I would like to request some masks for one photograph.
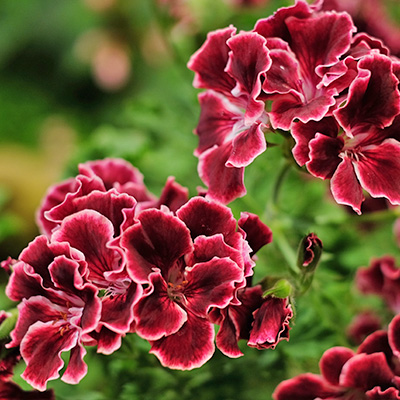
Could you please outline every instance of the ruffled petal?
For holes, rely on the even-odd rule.
[[[153,268],[159,268],[162,272],[163,276],[167,276],[169,269],[173,266],[179,258],[193,250],[193,244],[191,239],[189,230],[180,219],[172,215],[156,209],[148,209],[139,214],[137,223],[125,231],[121,239],[121,247],[126,250],[127,264],[127,269],[133,280],[142,283],[147,283],[149,280],[149,275],[153,270]]]
[[[159,272],[155,272],[150,275],[150,285],[134,308],[134,313],[136,317],[136,333],[143,338],[150,340],[157,340],[161,338],[175,333],[180,330],[182,326],[187,320],[187,314],[185,310],[169,297],[167,284]]]
[[[251,347],[255,347],[258,349],[275,348],[278,343],[282,340],[289,340],[289,322],[293,315],[292,310],[287,298],[284,299],[276,298],[270,296],[265,298],[260,308],[253,312],[254,320],[247,345]]]
[[[380,353],[366,354],[362,353],[354,356],[347,361],[343,367],[339,380],[341,386],[347,387],[356,388],[366,391],[378,386],[384,389],[392,386],[392,379],[394,378],[394,374],[387,364],[384,353]]]
[[[207,38],[203,45],[191,57],[187,65],[189,69],[195,72],[195,77],[193,83],[193,87],[200,88],[213,89],[219,91],[229,93],[235,86],[235,81],[230,75],[225,72],[225,68],[228,61],[228,54],[230,50],[226,43],[228,39],[236,33],[236,28],[231,26],[227,28],[221,29],[208,33]]]
[[[61,379],[63,381],[69,384],[75,384],[79,383],[82,378],[86,375],[88,369],[87,364],[82,360],[86,354],[86,350],[82,345],[78,344],[73,348],[71,349],[70,356],[67,367]]]
[[[78,330],[70,329],[65,329],[61,335],[60,325],[52,322],[43,322],[39,321],[32,325],[21,343],[20,352],[27,366],[21,377],[29,383],[30,385],[39,390],[45,390],[47,381],[58,378],[59,374],[59,370],[63,367],[64,363],[60,356],[62,352],[70,350],[76,346],[79,334]]]
[[[361,214],[360,208],[364,198],[361,186],[357,178],[351,161],[347,158],[343,158],[342,162],[338,166],[331,180],[331,191],[337,203],[351,206],[358,214]]]
[[[358,132],[357,126],[366,125],[382,128],[389,126],[400,111],[400,93],[397,87],[399,82],[392,71],[392,62],[390,58],[379,54],[375,54],[362,58],[358,64],[359,74],[350,86],[347,101],[344,107],[338,109],[334,113],[340,124],[345,130],[347,134],[351,137]]]
[[[258,285],[253,287],[249,287],[239,290],[238,295],[241,304],[237,305],[229,305],[227,308],[220,311],[221,316],[220,321],[214,321],[220,325],[217,335],[216,340],[217,347],[221,352],[229,357],[233,357],[235,358],[243,355],[239,348],[238,341],[241,339],[249,340],[253,319],[253,312],[261,306],[263,300],[262,296],[263,292],[261,286]],[[210,316],[215,315],[214,310]]]
[[[245,239],[249,244],[252,250],[251,255],[254,255],[260,249],[265,245],[272,242],[272,237],[273,235],[271,229],[261,221],[258,215],[246,212],[242,212],[238,221],[239,226],[245,233]]]
[[[387,139],[378,146],[372,146],[362,149],[359,160],[354,162],[354,166],[359,180],[363,188],[374,197],[386,197],[393,205],[400,205],[400,142],[393,139]]]
[[[199,196],[190,199],[190,201],[177,211],[177,215],[185,224],[189,229],[193,239],[201,235],[210,236],[217,234],[222,234],[226,243],[231,246],[237,248],[238,244],[243,240],[241,234],[237,232],[237,223],[230,208],[216,202],[211,201]]]
[[[254,32],[241,32],[241,33],[229,39],[227,44],[231,50],[229,53],[229,59],[225,71],[235,79],[236,85],[231,92],[233,96],[238,98],[243,97],[245,106],[245,118],[246,122],[253,122],[264,112],[264,102],[257,99],[261,91],[261,75],[267,71],[271,64],[269,56],[269,51],[266,45],[266,39],[262,36]]]
[[[389,325],[388,328],[388,337],[389,343],[394,355],[399,358],[400,358],[400,315],[396,315],[392,320]]]
[[[231,142],[229,142],[219,146],[216,145],[202,153],[199,158],[198,171],[200,177],[204,183],[208,186],[207,197],[225,204],[245,195],[246,191],[244,184],[244,167],[237,168],[233,167],[227,167],[226,164],[232,153],[233,146]]]
[[[243,270],[234,262],[227,258],[220,259],[216,257],[207,262],[196,264],[187,271],[187,279],[188,283],[185,288],[184,293],[187,302],[186,306],[191,312],[200,317],[206,317],[208,310],[212,307],[225,308],[230,302],[234,295],[235,283],[243,280]]]
[[[152,346],[150,352],[156,355],[163,366],[173,369],[184,370],[189,370],[200,367],[208,361],[212,356],[214,352],[214,326],[204,318],[200,318],[190,314],[187,321],[177,333],[166,337],[151,343]]]
[[[201,235],[195,238],[194,245],[194,251],[184,259],[189,267],[190,267],[197,263],[203,263],[211,260],[215,257],[222,258],[229,258],[233,261],[239,266],[243,266],[244,264],[243,257],[240,251],[230,246],[225,243],[224,238],[222,234],[216,234],[209,237]]]
[[[213,91],[209,90],[198,95],[201,109],[199,120],[195,132],[199,138],[199,143],[194,155],[198,156],[206,150],[216,145],[220,146],[227,140],[232,133],[238,118],[244,118],[240,110],[231,105],[225,97]]]
[[[38,226],[41,233],[49,237],[53,229],[57,227],[57,223],[54,222],[45,217],[45,214],[54,207],[62,203],[68,193],[73,193],[77,191],[80,185],[78,181],[74,178],[71,178],[50,187],[43,198],[36,214],[36,221]]]
[[[101,323],[113,331],[122,334],[126,334],[129,330],[134,318],[133,307],[140,297],[142,293],[142,287],[133,282],[132,282],[124,293],[102,297],[102,306]]]
[[[120,348],[122,343],[122,335],[118,333],[114,332],[110,330],[104,326],[102,326],[99,332],[95,336],[97,339],[97,352],[103,354],[108,355],[112,353]]]
[[[232,150],[231,154],[225,163],[226,167],[234,167],[239,168],[247,166],[258,156],[264,152],[267,147],[262,124],[253,124],[247,129],[237,134],[237,136],[233,139]]]
[[[297,143],[292,150],[293,155],[297,163],[301,166],[305,165],[310,159],[309,153],[310,151],[310,142],[318,133],[322,133],[324,136],[319,139],[321,140],[327,140],[327,143],[321,143],[322,154],[327,153],[327,159],[329,160],[333,157],[337,157],[337,153],[334,149],[339,145],[335,140],[325,139],[325,137],[336,138],[339,130],[339,127],[335,119],[331,117],[327,117],[319,121],[310,121],[305,124],[301,122],[296,122],[292,124],[291,134]],[[326,158],[322,155],[322,160],[320,153],[316,152],[314,155],[316,164],[321,159],[321,165],[326,162]],[[327,176],[325,172],[321,176]],[[328,151],[333,145],[333,149]],[[333,169],[333,166],[327,169]],[[328,154],[332,151],[331,155]]]
[[[114,229],[110,220],[98,212],[93,210],[83,210],[65,218],[62,223],[60,228],[53,233],[51,240],[61,242],[66,241],[73,247],[79,250],[83,253],[88,264],[89,271],[89,279],[102,287],[107,287],[108,283],[105,278],[104,273],[108,271],[112,271],[121,269],[119,264],[122,257],[122,251],[116,247],[112,248],[107,244],[113,239]]]

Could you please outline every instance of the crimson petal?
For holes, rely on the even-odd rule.
[[[233,78],[225,72],[225,68],[228,61],[228,54],[230,49],[227,45],[227,40],[235,34],[237,28],[231,27],[218,30],[208,33],[206,40],[199,50],[192,55],[187,65],[189,69],[195,72],[195,77],[193,83],[194,87],[199,88],[213,89],[219,91],[229,93],[235,86],[235,82]]]
[[[226,162],[226,167],[234,167],[238,168],[248,166],[254,159],[265,151],[267,147],[262,127],[262,124],[253,124],[247,129],[237,134],[237,135],[233,140],[232,152]]]
[[[232,153],[233,144],[229,142],[219,146],[213,146],[201,154],[199,158],[198,171],[199,175],[202,180],[208,187],[207,196],[212,199],[226,204],[246,194],[246,190],[244,184],[244,167],[237,168],[233,167],[227,167],[226,164]]]
[[[199,367],[206,363],[212,356],[214,352],[214,328],[212,324],[205,319],[189,314],[187,321],[177,333],[166,337],[151,343],[152,346],[150,352],[156,355],[163,366],[173,369],[188,370]]]
[[[351,350],[347,348],[343,347],[334,347],[326,351],[321,358],[319,364],[322,375],[326,380],[326,381],[335,386],[339,385],[339,379],[343,366],[355,353]]]
[[[227,44],[231,50],[229,53],[229,59],[225,71],[231,75],[236,80],[236,84],[231,93],[236,97],[244,96],[246,103],[245,117],[246,121],[253,122],[264,110],[264,102],[261,100],[256,100],[261,90],[261,75],[269,68],[271,64],[266,43],[266,39],[262,36],[254,32],[242,32],[238,35],[234,36],[227,41]]]
[[[169,270],[179,258],[193,250],[193,245],[188,228],[185,225],[180,219],[172,215],[156,209],[149,209],[141,212],[138,216],[138,222],[123,233],[121,240],[121,247],[126,250],[127,266],[128,271],[134,280],[141,283],[147,283],[149,280],[149,275],[155,267],[162,271],[163,276],[167,276]]]
[[[339,398],[340,390],[339,390],[328,385],[323,378],[318,375],[307,373],[291,379],[285,380],[278,385],[273,394],[273,400],[304,400],[327,399]]]
[[[59,229],[53,233],[51,240],[61,242],[65,241],[71,244],[71,246],[81,251],[85,256],[90,271],[89,276],[90,280],[101,286],[108,286],[104,274],[105,272],[119,269],[118,263],[122,256],[121,250],[115,247],[111,249],[107,244],[113,239],[114,229],[110,220],[103,215],[93,210],[83,210],[67,217],[63,221]]]
[[[175,301],[168,296],[168,288],[167,284],[159,272],[154,272],[149,275],[150,285],[145,292],[134,308],[134,312],[136,317],[136,333],[143,338],[150,340],[158,340],[164,336],[168,336],[177,332],[187,320],[187,314],[183,308],[178,305]]]
[[[235,288],[235,282],[239,282],[243,280],[243,270],[233,261],[228,258],[224,258],[220,259],[216,257],[207,262],[196,264],[187,271],[187,279],[188,283],[184,290],[184,294],[187,300],[187,307],[191,312],[200,317],[206,317],[208,310],[212,307],[224,308],[229,304],[233,297]]]
[[[29,329],[21,344],[20,350],[21,354],[27,365],[27,366],[21,377],[36,389],[41,390],[45,390],[47,381],[58,378],[60,370],[64,363],[60,356],[61,352],[70,350],[76,346],[79,333],[76,329],[65,330],[61,335],[59,324],[55,324],[50,321],[46,323],[39,321],[32,325]]]
[[[374,197],[386,197],[393,205],[400,205],[400,143],[393,139],[387,139],[378,146],[369,146],[361,150],[361,156],[358,161],[354,161],[354,166],[362,186]]]
[[[370,390],[377,386],[381,387],[381,389],[386,389],[392,386],[392,379],[394,378],[394,374],[388,365],[384,353],[378,352],[380,353],[366,354],[364,353],[355,355],[347,361],[343,367],[339,380],[341,386],[355,388],[365,390]]]
[[[364,196],[359,182],[357,179],[352,162],[348,158],[344,158],[342,162],[338,166],[331,180],[331,191],[337,203],[351,206],[358,214],[361,214],[361,204],[364,200]]]

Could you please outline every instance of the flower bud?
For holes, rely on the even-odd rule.
[[[317,266],[321,256],[323,247],[322,242],[315,233],[310,233],[302,239],[299,246],[297,262],[298,267],[302,273],[310,273],[314,272]]]

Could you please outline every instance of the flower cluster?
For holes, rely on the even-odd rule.
[[[12,271],[5,291],[11,300],[18,301],[19,316],[7,348],[19,347],[21,356],[27,365],[22,377],[36,389],[44,390],[48,380],[57,378],[64,363],[60,353],[70,351],[69,361],[61,379],[74,385],[88,372],[85,362],[86,346],[96,346],[99,353],[109,354],[120,348],[122,339],[126,334],[134,332],[151,343],[151,353],[156,355],[164,366],[176,369],[191,369],[203,365],[214,353],[214,324],[221,325],[216,344],[228,356],[239,357],[238,339],[248,339],[248,345],[259,348],[273,348],[281,339],[288,339],[289,321],[293,313],[287,298],[264,297],[260,286],[250,286],[255,264],[254,255],[260,248],[272,240],[272,231],[253,214],[243,213],[237,222],[228,207],[199,196],[188,199],[188,191],[169,177],[159,199],[144,187],[142,174],[122,159],[107,159],[79,164],[79,174],[50,188],[44,198],[37,215],[38,224],[42,232],[21,253],[18,259],[3,261],[3,267]]]
[[[317,177],[330,180],[332,194],[338,203],[351,206],[358,214],[364,198],[363,189],[374,197],[386,197],[393,204],[400,204],[400,180],[390,178],[397,176],[400,166],[400,96],[399,87],[400,63],[381,42],[365,33],[355,33],[356,29],[350,16],[346,13],[324,11],[322,0],[311,6],[304,0],[298,0],[294,6],[282,8],[269,17],[258,21],[251,32],[239,32],[232,26],[209,33],[205,43],[190,59],[188,67],[195,72],[194,87],[208,89],[199,95],[201,112],[196,132],[200,140],[195,153],[199,159],[198,171],[201,178],[208,187],[208,197],[227,203],[245,194],[244,169],[267,148],[265,134],[269,131],[288,131],[296,143],[292,151],[295,160],[301,166],[305,165],[310,173]]]
[[[280,383],[277,387],[273,395],[274,400],[312,399],[340,399],[347,400],[354,399],[395,400],[400,398],[400,339],[399,335],[400,329],[400,318],[398,314],[389,324],[388,331],[378,330],[371,334],[361,343],[356,352],[346,347],[334,347],[326,351],[322,356],[319,364],[321,375],[306,373]]]

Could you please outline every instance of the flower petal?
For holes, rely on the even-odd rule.
[[[304,400],[327,399],[339,398],[340,390],[329,386],[321,376],[309,373],[306,373],[280,383],[275,390],[273,394],[273,400]]]
[[[394,375],[387,363],[384,353],[380,353],[366,354],[364,353],[355,355],[346,362],[342,370],[339,381],[341,386],[361,389],[366,391],[372,389],[377,386],[380,386],[383,390],[391,386]]]
[[[237,134],[237,135],[233,140],[232,152],[225,164],[228,167],[234,167],[238,168],[248,166],[254,159],[265,151],[267,147],[262,124],[253,124],[247,129]]]
[[[191,312],[200,317],[206,317],[208,310],[212,307],[216,307],[223,308],[227,306],[233,298],[235,289],[235,283],[243,280],[243,270],[233,261],[228,258],[224,258],[220,259],[216,257],[207,262],[196,264],[187,271],[187,285],[184,290],[184,294],[186,298],[187,302],[186,306]]]
[[[61,352],[70,350],[76,346],[79,333],[76,329],[65,329],[61,335],[59,324],[55,324],[50,321],[46,323],[39,321],[32,325],[20,345],[21,354],[27,366],[21,377],[36,389],[41,390],[45,390],[47,381],[58,378],[60,370],[64,364],[60,356]]]
[[[69,216],[64,219],[59,229],[53,233],[51,240],[61,242],[66,241],[73,247],[81,251],[85,256],[89,269],[89,279],[102,287],[107,287],[108,283],[105,278],[104,273],[108,271],[112,271],[121,269],[119,263],[122,257],[121,250],[115,247],[111,248],[108,244],[113,238],[114,230],[113,226],[110,220],[98,212],[93,210],[83,210]]]
[[[172,215],[156,209],[149,209],[141,212],[137,217],[138,221],[124,232],[121,239],[121,247],[126,250],[127,264],[127,269],[133,280],[142,283],[147,283],[149,280],[149,275],[153,270],[153,268],[159,268],[162,272],[163,276],[167,276],[169,269],[173,266],[179,258],[193,250],[193,244],[191,239],[189,230],[180,219]]]
[[[237,168],[225,166],[232,153],[233,144],[230,142],[220,146],[214,146],[203,152],[199,158],[198,171],[199,175],[202,180],[208,187],[207,196],[212,199],[220,202],[226,204],[237,198],[245,195],[246,191],[243,181],[244,181],[244,167]]]
[[[357,178],[351,161],[347,158],[343,158],[342,162],[338,166],[331,180],[331,191],[337,203],[351,206],[358,214],[361,214],[360,208],[364,198],[361,186]]]
[[[393,205],[400,205],[400,142],[393,139],[387,139],[378,146],[372,146],[362,149],[359,161],[354,161],[354,167],[361,185],[374,197],[386,197]]]
[[[189,370],[200,367],[208,361],[212,356],[214,352],[214,329],[212,324],[205,319],[189,314],[187,321],[177,333],[166,337],[151,343],[152,346],[150,352],[156,355],[163,366],[173,369],[184,370]]]
[[[384,55],[374,54],[365,57],[359,61],[358,66],[359,73],[350,86],[348,98],[344,107],[338,109],[334,113],[340,124],[351,138],[355,133],[355,127],[362,125],[371,125],[381,128],[389,126],[400,111],[400,94],[397,88],[399,82],[393,73],[392,60]]]
[[[260,308],[253,313],[254,321],[250,333],[250,337],[247,343],[249,347],[256,347],[257,349],[274,348],[282,339],[289,340],[289,322],[293,315],[292,310],[287,298],[284,299],[276,298],[270,296],[265,298]]]
[[[82,360],[86,354],[86,350],[82,345],[78,343],[75,347],[71,349],[70,356],[67,367],[61,379],[63,381],[69,384],[75,384],[79,383],[82,378],[86,375],[88,369],[87,364]]]
[[[150,340],[157,340],[165,336],[168,336],[177,332],[187,320],[187,314],[184,309],[168,296],[168,289],[167,284],[159,272],[154,272],[149,276],[150,282],[148,288],[135,306],[134,311],[136,322],[136,333],[143,338]]]
[[[243,32],[230,38],[227,43],[230,49],[229,56],[225,71],[231,75],[236,80],[236,85],[231,92],[236,97],[244,97],[245,105],[245,118],[247,122],[254,122],[263,112],[265,106],[263,100],[256,100],[261,91],[261,75],[270,68],[271,62],[269,55],[269,51],[266,45],[266,39],[262,36],[254,32]]]
[[[322,375],[330,384],[337,386],[339,385],[339,379],[343,366],[349,359],[355,355],[355,354],[352,350],[345,347],[333,347],[324,352],[323,356],[321,358],[319,364]]]

